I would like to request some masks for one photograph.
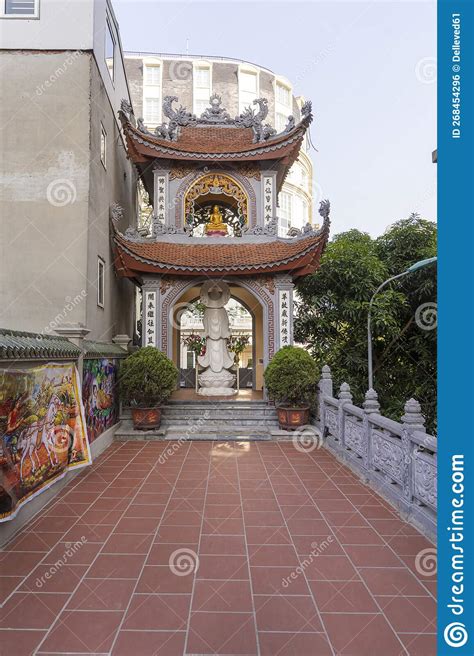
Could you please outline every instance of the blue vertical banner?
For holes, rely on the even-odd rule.
[[[439,292],[438,323],[439,354],[438,519],[438,655],[474,654],[474,376],[474,169],[474,0],[438,0],[438,148]]]

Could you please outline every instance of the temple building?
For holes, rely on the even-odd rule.
[[[124,51],[124,61],[132,102],[136,115],[141,117],[149,130],[153,131],[163,120],[162,100],[167,96],[177,96],[182,104],[198,116],[207,108],[210,96],[215,92],[221,96],[223,104],[231,116],[239,115],[259,97],[266,98],[268,105],[267,122],[279,132],[283,131],[290,113],[299,121],[301,117],[301,109],[305,101],[302,96],[295,95],[291,81],[267,68],[258,64],[229,57],[200,55],[130,52]],[[310,138],[304,138],[296,161],[290,168],[278,196],[278,234],[285,237],[292,228],[301,229],[307,222],[318,223],[318,214],[313,215],[313,204],[317,199],[319,186],[313,182],[313,165],[310,155]],[[148,218],[151,214],[145,212],[143,224],[149,226]]]
[[[116,224],[123,217],[120,208],[116,207],[111,220],[115,269],[118,276],[129,279],[142,289],[142,344],[157,346],[180,366],[181,343],[179,310],[203,297],[212,300],[213,289],[220,296],[234,298],[251,314],[253,327],[252,388],[263,390],[263,370],[278,349],[292,343],[293,291],[297,279],[316,270],[329,234],[329,203],[323,200],[319,210],[322,220],[321,227],[315,230],[309,222],[289,238],[278,236],[277,198],[290,168],[297,159],[312,119],[311,103],[304,103],[298,123],[291,114],[280,132],[267,123],[268,104],[265,98],[257,98],[252,105],[234,119],[223,105],[220,95],[212,94],[206,109],[198,117],[181,106],[176,96],[167,96],[163,102],[163,116],[168,120],[151,131],[135,115],[130,102],[124,101],[119,112],[130,158],[135,165],[153,207],[152,234],[146,237],[133,222],[123,233]],[[205,307],[220,308],[220,304],[211,304]]]

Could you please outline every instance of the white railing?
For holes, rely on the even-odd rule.
[[[381,415],[377,395],[374,390],[367,391],[362,409],[353,404],[349,384],[342,384],[337,398],[333,396],[333,383],[329,367],[324,366],[319,384],[319,424],[326,446],[396,506],[406,519],[415,523],[434,540],[436,533],[437,478],[437,438],[426,433],[419,403],[411,398],[405,405],[405,412],[399,423]]]

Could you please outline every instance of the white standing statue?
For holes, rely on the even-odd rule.
[[[203,319],[204,329],[204,335],[206,339],[206,351],[204,355],[198,357],[198,363],[203,367],[207,367],[205,372],[198,377],[200,387],[198,394],[208,396],[226,396],[236,394],[237,390],[233,387],[235,382],[236,376],[227,370],[234,364],[234,359],[227,349],[227,338],[230,337],[229,320],[225,307],[230,297],[230,290],[226,282],[209,280],[201,287],[200,299],[205,308]]]

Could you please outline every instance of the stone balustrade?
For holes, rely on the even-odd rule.
[[[372,389],[367,392],[362,408],[353,404],[349,384],[343,383],[340,387],[338,397],[333,396],[333,384],[330,368],[324,365],[319,385],[318,409],[319,413],[318,423],[327,448],[398,508],[404,518],[418,526],[431,538],[435,539],[436,532],[437,478],[437,438],[426,433],[419,403],[413,399],[407,401],[400,424],[381,415],[376,391]]]

